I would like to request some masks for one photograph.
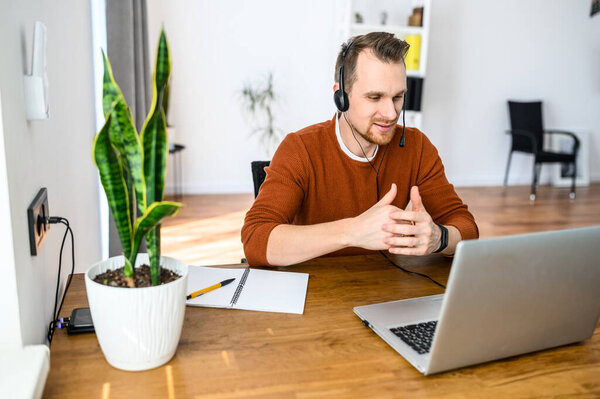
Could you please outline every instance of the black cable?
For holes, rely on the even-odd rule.
[[[438,282],[426,274],[412,271],[408,270],[397,264],[384,253],[386,252],[380,251],[379,251],[392,265],[407,273],[412,274],[429,279],[431,281],[435,284],[445,289],[447,287],[446,286]]]
[[[376,170],[371,162],[368,158],[362,146],[359,141],[358,141],[354,132],[353,126],[348,120],[344,112],[343,114],[344,118],[351,129],[353,136],[361,149],[365,157],[374,171],[376,171],[377,195],[377,202],[379,202],[379,189],[378,178],[379,172],[389,144],[386,147],[379,165],[378,169]],[[433,282],[435,284],[445,289],[447,287],[442,284],[438,282],[426,274],[412,271],[408,270],[397,264],[391,259],[382,251],[378,251],[393,265],[403,271],[407,273],[412,274],[426,278]],[[404,133],[401,139],[401,146],[405,145],[404,144]],[[405,125],[404,116],[405,113],[403,111],[403,130]]]
[[[65,218],[63,223],[67,228],[71,236],[72,256],[72,267],[71,272],[68,277],[67,284],[66,284],[58,311],[57,311],[55,319],[58,319],[68,290],[70,286],[74,272],[75,263],[74,240],[74,236],[72,230],[69,225],[68,221]]]
[[[358,140],[357,140],[353,126],[348,120],[346,114],[346,112],[342,113],[342,114],[346,122],[350,127],[354,138],[357,143],[359,146],[365,158],[371,167],[375,172],[377,172],[375,168],[372,163],[367,156],[362,146]]]
[[[349,126],[350,126],[353,136],[355,140],[359,146],[365,158],[370,165],[372,169],[376,172],[376,181],[377,191],[376,195],[377,201],[378,203],[380,199],[379,188],[379,182],[378,180],[379,172],[386,154],[389,144],[385,147],[380,163],[377,169],[377,171],[367,156],[362,146],[356,137],[353,126],[348,120],[344,112],[343,114],[344,118]]]
[[[49,324],[47,337],[50,345],[51,344],[55,328],[56,318],[57,320],[56,311],[60,286],[60,280],[62,265],[62,254],[67,236],[68,232],[68,229],[66,229],[62,240],[59,256],[59,265],[57,277],[56,291],[55,296],[54,306],[52,314],[52,318]],[[48,223],[59,223],[53,220],[52,221],[48,220]],[[61,218],[55,218],[60,222]]]
[[[56,326],[59,321],[59,315],[62,309],[63,304],[73,276],[75,265],[74,240],[73,232],[66,218],[58,217],[50,217],[47,222],[53,224],[60,223],[66,226],[66,229],[62,241],[59,256],[59,265],[58,269],[57,282],[53,312],[52,316],[53,318],[49,324],[47,337],[50,347]],[[59,306],[57,311],[58,300],[60,288],[60,281],[62,266],[62,255],[67,234],[71,234],[72,258],[72,268]]]

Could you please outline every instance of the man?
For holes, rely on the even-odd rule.
[[[424,255],[437,252],[452,256],[459,240],[478,238],[478,229],[473,217],[446,179],[443,166],[436,149],[419,129],[397,126],[406,94],[406,72],[403,60],[409,45],[388,33],[371,33],[353,38],[343,46],[337,59],[334,92],[340,89],[340,74],[347,97],[347,110],[336,103],[341,111],[330,121],[317,124],[287,135],[275,153],[258,196],[245,218],[242,234],[245,255],[250,265],[282,266],[299,263],[323,255],[354,255],[380,250],[399,255]],[[335,96],[344,96],[341,90]]]

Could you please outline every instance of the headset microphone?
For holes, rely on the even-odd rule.
[[[402,135],[398,146],[403,148],[405,144],[405,127],[406,123],[405,122],[406,102],[406,92],[405,92],[403,100],[403,105],[402,114],[403,112],[402,120],[403,124],[402,129]]]

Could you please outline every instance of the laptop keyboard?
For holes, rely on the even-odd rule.
[[[400,338],[413,349],[420,354],[424,354],[429,353],[433,339],[437,321],[432,321],[393,328],[390,328],[390,331]]]

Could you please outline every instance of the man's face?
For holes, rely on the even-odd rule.
[[[356,70],[356,79],[348,95],[350,105],[347,116],[357,131],[364,139],[373,144],[382,145],[388,144],[394,136],[396,124],[402,109],[406,87],[406,72],[403,63],[386,63],[379,60],[371,50],[367,49],[358,54]]]

